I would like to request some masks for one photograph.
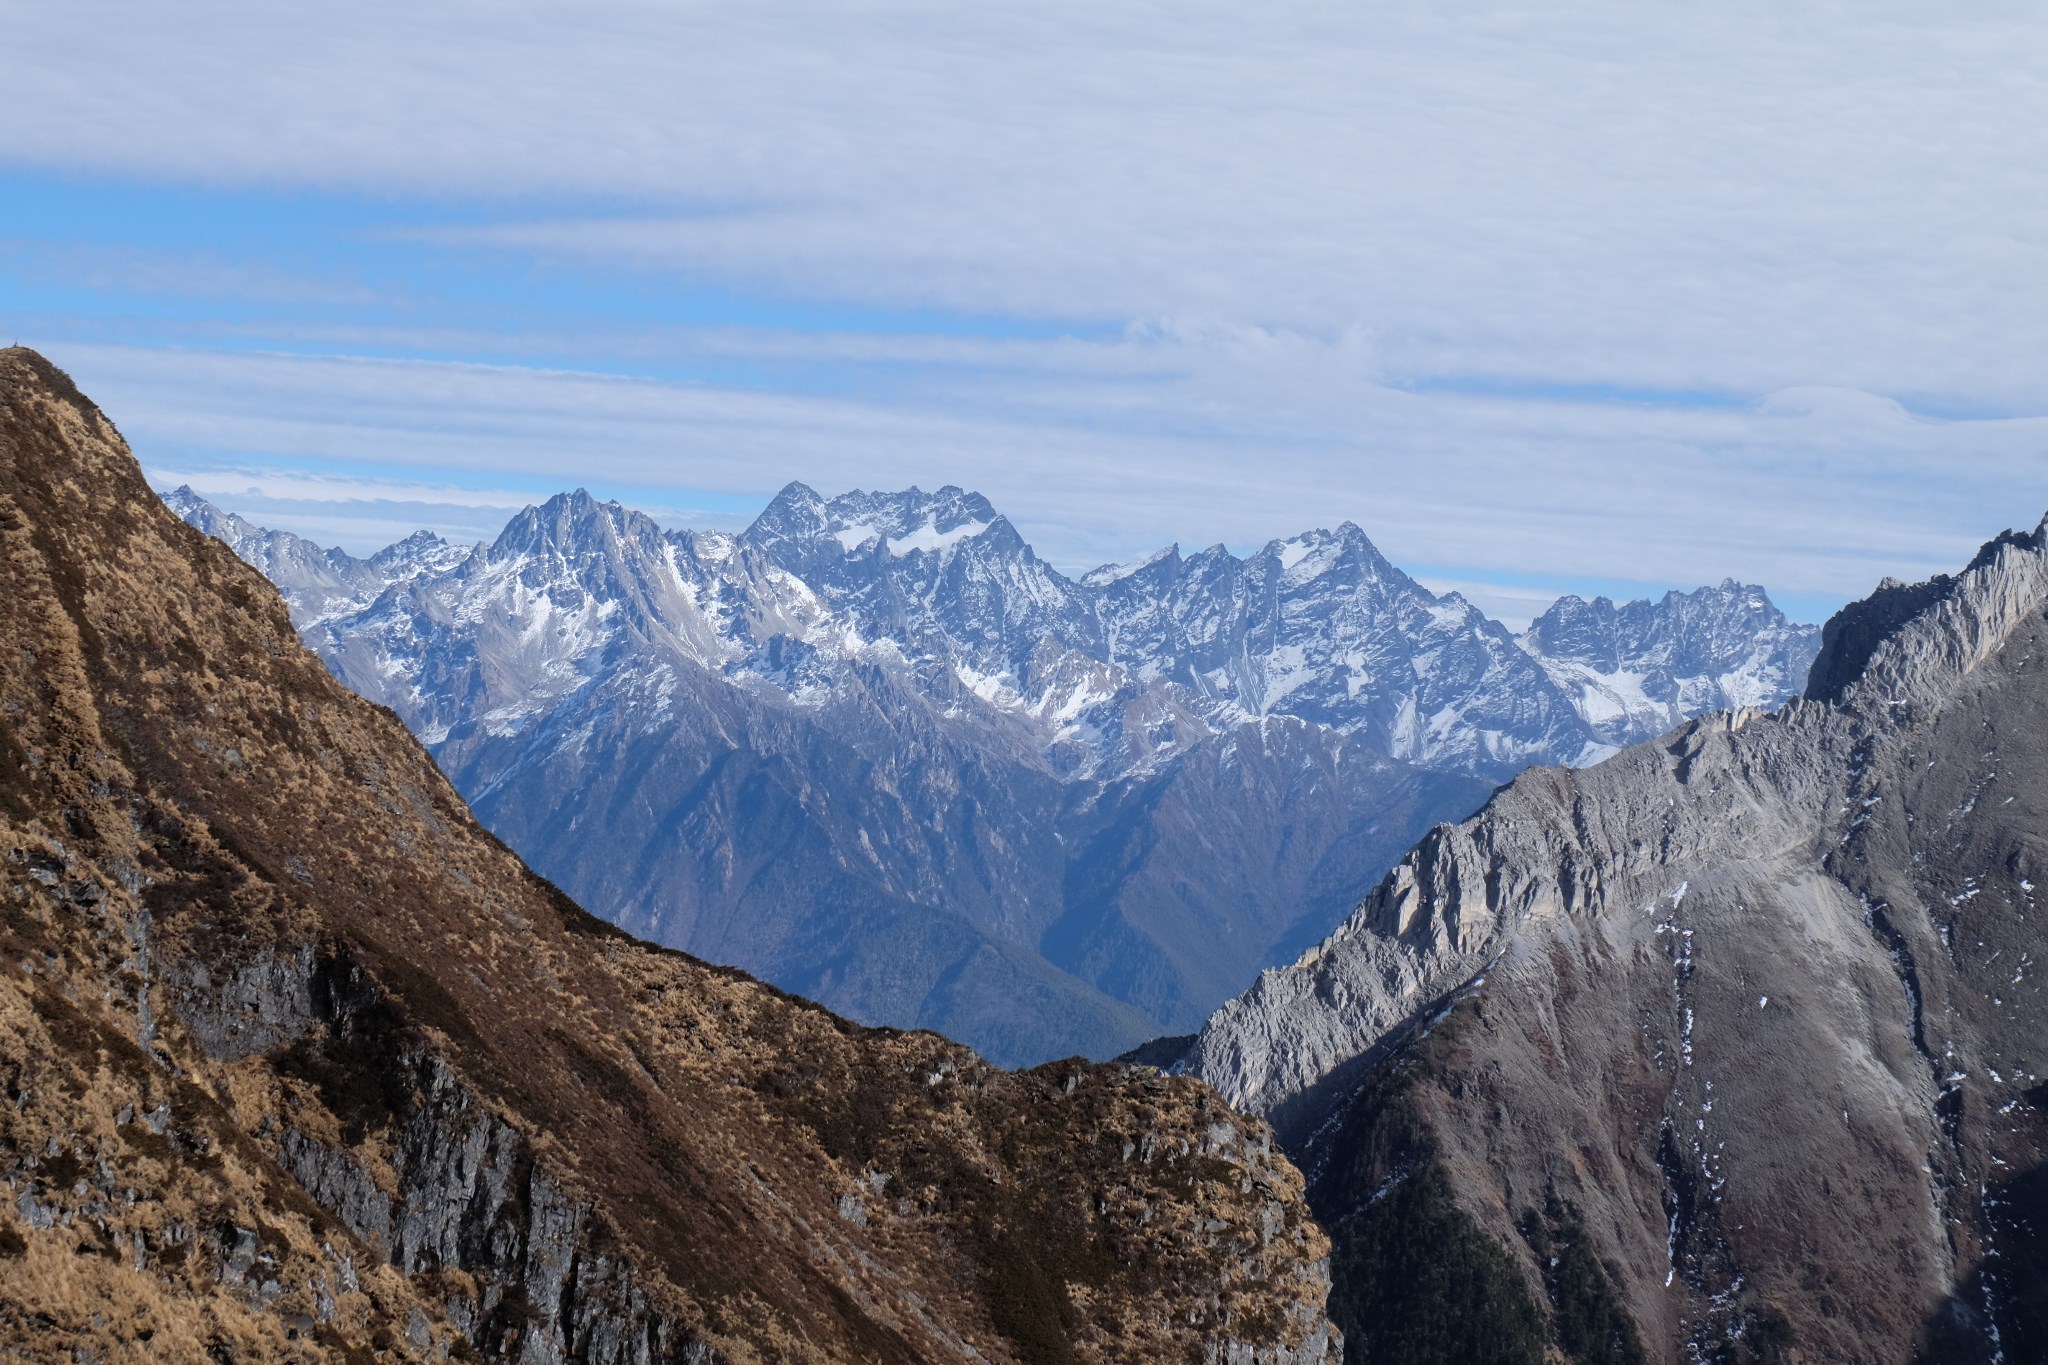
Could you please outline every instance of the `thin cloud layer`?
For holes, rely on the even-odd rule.
[[[309,185],[455,200],[417,230],[438,240],[642,266],[793,295],[1073,319],[1196,318],[1322,333],[1365,328],[1383,378],[1455,376],[1754,395],[1801,383],[1845,386],[1962,408],[2037,411],[2048,396],[2039,357],[2048,336],[2048,82],[2032,55],[2048,49],[2048,11],[2012,3],[1943,9],[1892,3],[1672,7],[1599,0],[1427,7],[1101,3],[997,7],[942,4],[369,3],[328,9],[216,1],[168,7],[76,0],[10,7],[0,80],[11,93],[4,152],[18,162],[229,185]]]

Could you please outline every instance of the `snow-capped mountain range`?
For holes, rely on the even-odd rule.
[[[499,835],[582,900],[638,932],[754,971],[866,1019],[941,1027],[1006,1061],[1111,1049],[1197,1021],[1256,972],[1332,928],[1423,828],[1469,812],[1495,783],[1534,763],[1586,764],[1707,709],[1770,704],[1800,691],[1819,632],[1786,620],[1760,588],[1730,582],[1649,604],[1563,598],[1518,637],[1456,594],[1434,595],[1385,559],[1356,525],[1306,532],[1240,558],[1220,546],[1067,577],[1046,564],[984,497],[955,488],[826,497],[792,483],[740,534],[676,531],[579,491],[521,511],[493,543],[460,548],[423,532],[363,560],[253,525],[180,488],[166,499],[185,520],[222,539],[280,586],[306,639],[352,687],[402,715]]]

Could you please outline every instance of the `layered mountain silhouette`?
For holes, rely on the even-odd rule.
[[[1722,1361],[2025,1362],[2048,1358],[2048,1005],[2041,988],[2048,834],[2048,528],[1997,537],[1961,573],[1910,586],[1889,581],[1829,622],[1803,697],[1772,713],[1749,708],[1704,717],[1589,769],[1526,771],[1471,819],[1426,836],[1334,935],[1217,1012],[1178,1063],[1245,1108],[1271,1116],[1311,1179],[1311,1202],[1335,1238],[1333,1307],[1356,1362]],[[1615,618],[1579,610],[1591,654]]]
[[[1157,1033],[1191,1031],[1215,1005],[1328,932],[1425,829],[1473,811],[1496,783],[1532,762],[1587,762],[1714,706],[1774,703],[1798,690],[1818,632],[1786,621],[1759,588],[1730,583],[1650,603],[1562,600],[1519,639],[1456,595],[1434,595],[1387,561],[1355,525],[1274,542],[1251,556],[1177,550],[1070,579],[1045,564],[985,498],[957,489],[822,496],[791,484],[739,535],[666,531],[633,510],[570,493],[518,514],[494,543],[463,549],[420,534],[364,561],[251,525],[180,489],[167,501],[277,581],[309,642],[351,686],[405,718],[492,830],[582,901],[635,933],[752,971],[867,1021],[937,1028],[1007,1063],[1115,1053]]]
[[[0,945],[0,1354],[32,1360],[690,1362],[1191,1360],[1324,1365],[1337,1349],[1323,1315],[1327,1246],[1265,1124],[1236,1117],[1200,1082],[1075,1061],[1013,1075],[932,1034],[870,1031],[735,972],[640,942],[584,912],[487,834],[398,718],[348,691],[298,639],[280,597],[253,569],[164,510],[107,418],[38,355],[0,350]],[[485,693],[515,664],[544,684],[557,657],[495,622],[446,667]],[[568,597],[581,554],[508,591],[553,593],[550,621],[605,620],[628,609]],[[362,592],[350,561],[305,559],[335,595]],[[415,589],[390,582],[376,591],[387,607]]]

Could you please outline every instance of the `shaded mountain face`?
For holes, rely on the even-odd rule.
[[[1278,541],[1242,560],[1219,549],[1067,578],[1043,563],[987,500],[959,489],[823,496],[792,484],[739,536],[666,532],[632,510],[571,493],[519,514],[493,544],[458,550],[423,535],[363,562],[229,519],[184,490],[168,501],[279,581],[307,639],[352,687],[405,717],[490,827],[551,878],[635,933],[741,966],[870,1022],[936,1027],[1012,1064],[1073,1053],[1109,1056],[1154,1034],[1193,1030],[1214,1006],[1333,927],[1423,830],[1476,808],[1494,781],[1530,762],[1596,758],[1606,748],[1540,654],[1455,596],[1436,597],[1388,563],[1355,526]],[[1721,694],[1687,667],[1739,671],[1740,618],[1705,648],[1660,657],[1679,710]],[[1666,624],[1674,597],[1631,637],[1632,660],[1687,629]]]
[[[502,1358],[533,1362],[1236,1360],[1324,1362],[1334,1348],[1322,1315],[1327,1247],[1265,1125],[1237,1117],[1199,1082],[1077,1062],[1009,1075],[935,1035],[869,1031],[745,977],[635,940],[583,912],[485,833],[399,720],[347,691],[297,640],[278,594],[222,545],[182,525],[155,500],[110,422],[38,356],[15,348],[0,356],[0,915],[0,1170],[0,1350],[37,1359],[285,1360]],[[611,559],[577,564],[588,582],[631,563],[626,535]],[[565,618],[578,605],[550,582]]]
[[[1179,1065],[1275,1123],[1311,1177],[1311,1203],[1336,1235],[1334,1308],[1354,1361],[1627,1360],[2022,1362],[2048,1359],[2048,1084],[2048,1006],[2037,981],[2048,850],[2048,529],[1999,537],[1961,574],[1914,586],[1889,583],[1830,622],[1804,700],[1703,718],[1586,771],[1528,771],[1470,820],[1427,836],[1337,933],[1215,1014]]]

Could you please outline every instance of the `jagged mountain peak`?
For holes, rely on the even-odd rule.
[[[1765,588],[1729,577],[1717,585],[1706,585],[1690,590],[1670,588],[1658,599],[1640,598],[1618,602],[1604,594],[1588,598],[1575,594],[1563,594],[1533,620],[1527,634],[1539,640],[1561,624],[1594,621],[1637,624],[1687,611],[1697,614],[1718,610],[1760,613],[1776,621],[1785,619]]]
[[[1569,592],[1535,617],[1521,635],[1530,652],[1559,661],[1594,663],[1611,671],[1629,659],[1684,653],[1727,656],[1698,660],[1699,667],[1726,667],[1762,630],[1793,630],[1803,635],[1811,626],[1793,626],[1760,586],[1724,578],[1721,584],[1684,591],[1672,588],[1654,602],[1647,597],[1620,603],[1601,595],[1587,600]]]
[[[406,558],[418,553],[440,549],[451,544],[444,537],[430,530],[421,529],[374,553],[370,560]]]
[[[1504,625],[1488,616],[1475,604],[1455,589],[1437,594],[1417,583],[1417,594],[1427,600],[1444,619],[1455,621],[1462,627],[1485,635],[1500,642],[1512,643],[1516,637]]]
[[[256,542],[265,537],[284,534],[261,527],[238,514],[225,511],[200,494],[189,483],[159,494],[164,502],[182,518],[232,545],[242,541]]]
[[[771,549],[794,542],[806,558],[822,549],[816,542],[833,541],[843,555],[879,554],[897,557],[948,549],[963,541],[986,536],[1012,550],[1029,549],[983,495],[950,484],[930,493],[915,486],[899,491],[852,490],[826,500],[804,484],[793,483],[784,488],[743,534],[742,540]]]
[[[1307,580],[1347,562],[1381,575],[1397,576],[1407,584],[1413,582],[1386,559],[1363,529],[1348,519],[1333,528],[1315,528],[1269,541],[1258,550],[1239,556],[1221,541],[1184,557],[1177,542],[1137,560],[1103,565],[1086,573],[1078,580],[1083,587],[1103,588],[1143,575],[1150,579],[1178,571],[1194,574],[1209,572],[1224,564],[1242,566],[1276,561],[1283,572],[1298,580]]]
[[[1173,577],[1183,562],[1178,543],[1174,543],[1138,560],[1121,563],[1104,564],[1084,574],[1079,581],[1082,586],[1093,589],[1100,589],[1141,574],[1157,577]]]
[[[998,513],[982,494],[949,484],[929,493],[914,485],[899,491],[850,490],[829,500],[826,508],[835,519],[846,522],[869,521],[880,531],[900,536],[928,523],[944,530],[971,523],[994,522]]]
[[[1617,747],[1649,738],[1702,711],[1771,705],[1800,692],[1820,636],[1816,626],[1788,621],[1762,587],[1728,578],[1715,585],[1619,603],[1605,597],[1562,596],[1536,618],[1517,640],[1573,703],[1603,743]]]
[[[189,484],[185,483],[160,495],[169,507],[182,517],[187,511],[203,505],[209,507],[213,506]]]
[[[1879,711],[1924,703],[1941,694],[1999,647],[2020,623],[2039,611],[2048,595],[2048,515],[2029,533],[2008,530],[1984,544],[1962,572],[1910,584],[1887,577],[1871,595],[1842,609],[1824,627],[1803,695],[1809,700],[1859,703]]]
[[[423,574],[443,571],[460,563],[485,546],[458,546],[436,533],[423,529],[377,551],[364,562],[371,571],[399,579],[414,578]]]
[[[1255,557],[1277,557],[1289,571],[1321,557],[1348,556],[1376,570],[1398,572],[1384,556],[1365,531],[1354,522],[1347,520],[1332,528],[1315,528],[1268,542]]]
[[[2048,535],[2048,513],[2044,515],[2031,532],[2023,532],[2013,529],[2007,529],[1984,544],[1966,567],[1964,573],[1987,566],[1995,561],[2004,547],[2011,546],[2032,551],[2039,551]]]
[[[808,538],[822,532],[829,519],[825,499],[809,486],[799,481],[791,481],[780,490],[742,534],[743,539],[760,544],[767,544],[786,539]]]
[[[652,518],[615,500],[600,502],[583,488],[554,495],[539,505],[530,505],[514,515],[490,547],[493,558],[505,558],[522,554],[562,554],[590,550],[629,539],[650,545],[661,540],[664,532]]]

